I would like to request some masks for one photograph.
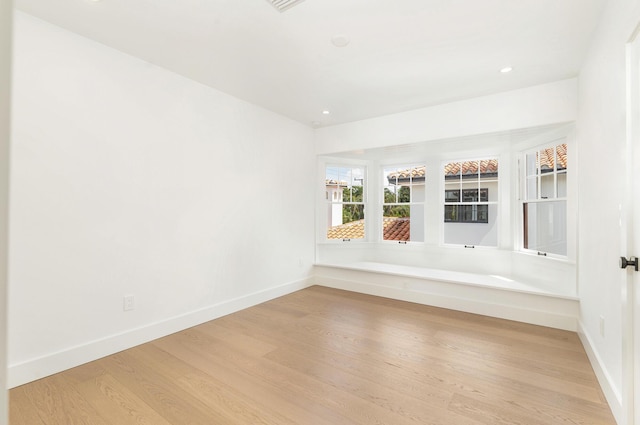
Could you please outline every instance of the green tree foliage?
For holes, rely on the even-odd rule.
[[[399,188],[396,200],[396,194],[388,188],[384,188],[384,201],[386,204],[393,203],[410,203],[410,188],[403,186]],[[409,205],[386,205],[383,209],[383,217],[410,217],[410,209]]]
[[[347,204],[349,205],[343,205],[342,215],[343,213],[343,223],[347,223],[358,220],[364,219],[364,205],[357,205]],[[353,186],[343,188],[343,202],[363,202],[363,186]]]

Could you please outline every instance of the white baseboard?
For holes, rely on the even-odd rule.
[[[368,279],[360,280],[337,278],[333,276],[316,276],[316,285],[324,286],[405,301],[510,320],[571,331],[577,331],[577,318],[578,300],[554,299],[527,294],[517,294],[507,293],[499,289],[479,288],[466,288],[467,295],[461,296],[456,287],[450,292],[445,291],[446,286],[456,284],[444,284],[440,282],[434,282],[434,287],[429,287],[430,282],[424,282],[422,287],[409,284],[400,280],[398,285],[373,283]]]
[[[581,321],[578,323],[578,334],[584,348],[600,385],[617,423],[624,424],[623,413],[622,397],[620,392],[614,384],[610,374],[601,359],[598,353],[594,348],[595,346],[585,329]]]
[[[574,307],[571,300],[556,300],[546,299],[523,306],[523,301],[535,297],[527,294],[506,294],[502,291],[494,292],[486,288],[466,288],[467,295],[461,296],[456,292],[448,293],[441,287],[431,288],[418,286],[405,280],[399,287],[381,285],[368,279],[361,281],[318,275],[271,288],[146,325],[122,333],[91,341],[37,358],[10,365],[8,371],[8,386],[12,388],[80,365],[226,315],[308,287],[314,284],[439,307],[446,308],[573,331],[577,330],[577,316],[573,314]]]
[[[13,388],[121,351],[235,312],[305,288],[313,285],[313,277],[304,279],[264,290],[213,305],[164,320],[146,325],[118,334],[92,341],[20,363],[9,365],[8,372],[8,387]]]

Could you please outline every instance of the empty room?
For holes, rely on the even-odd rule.
[[[499,424],[542,425],[569,424],[640,425],[640,179],[640,3],[636,0],[191,0],[0,0],[0,425],[386,424],[476,425]]]

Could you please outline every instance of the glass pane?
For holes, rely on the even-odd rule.
[[[411,211],[409,206],[386,206],[383,210],[383,240],[402,241],[410,241],[410,227],[411,222],[410,215]]]
[[[347,186],[347,182],[345,179],[348,169],[340,167],[327,167],[325,180],[326,194],[325,198],[329,202],[342,202],[343,194],[343,189]]]
[[[557,176],[557,196],[560,197],[566,197],[567,195],[567,176],[566,172],[562,172],[564,173],[559,173]]]
[[[395,191],[396,188],[393,186],[389,187],[385,187],[383,195],[384,197],[383,203],[397,203],[397,195]]]
[[[534,153],[530,153],[526,155],[525,160],[526,165],[525,168],[526,176],[525,199],[530,200],[537,199],[538,195],[538,152]]]
[[[419,242],[424,242],[425,228],[424,205],[420,204],[421,205],[412,205],[410,215],[411,219],[410,228],[410,241]]]
[[[550,201],[552,202],[524,203],[524,233],[523,237],[524,243],[524,248],[542,252],[551,253],[561,255],[567,255],[567,250],[566,237],[567,233],[566,222],[566,201]]]
[[[538,177],[536,176],[529,176],[531,177],[527,177],[525,199],[528,200],[532,200],[537,199],[538,195]]]
[[[399,182],[399,177],[402,171],[395,168],[384,168],[383,171],[383,203],[397,203],[397,190]]]
[[[555,198],[554,187],[554,176],[553,172],[543,173],[540,178],[540,193],[541,199],[551,199]]]
[[[479,169],[479,161],[467,161],[462,163],[461,164],[461,171],[463,179],[467,179],[471,178],[475,179],[478,177]]]
[[[446,205],[444,210],[445,214],[444,221],[447,222],[474,223],[487,223],[489,215],[488,213],[489,209],[489,205]]]
[[[352,197],[351,202],[364,202],[364,176],[358,177],[354,175],[354,179],[351,194],[352,192]]]
[[[449,163],[444,166],[444,172],[445,180],[459,180],[461,175],[462,164],[457,162],[452,162],[454,163]]]
[[[539,169],[541,174],[551,172],[553,172],[555,168],[555,148],[550,148],[544,149],[539,152]]]
[[[358,204],[342,204],[342,222],[346,224],[354,221],[363,220],[364,218],[364,205]]]
[[[458,218],[458,205],[445,205],[444,210],[444,221],[447,222],[455,222],[459,221]]]
[[[565,144],[561,144],[556,147],[556,156],[557,170],[566,170],[567,168],[567,145]]]
[[[397,198],[397,202],[402,203],[407,203],[411,202],[411,188],[408,186],[402,186],[398,188]]]
[[[410,205],[387,205],[383,207],[383,217],[410,217]]]
[[[462,192],[462,202],[478,202],[479,200],[479,195],[477,187],[476,189],[463,189]]]
[[[450,202],[460,202],[461,197],[461,193],[460,189],[454,189],[456,190],[451,189],[447,189],[446,191],[445,189],[445,202],[449,203]]]
[[[538,165],[538,154],[537,152],[535,153],[531,153],[526,155],[526,175],[529,176],[535,176],[537,175]]]
[[[397,205],[395,206],[385,206],[383,209],[383,240],[388,241],[409,241],[424,242],[424,205]]]
[[[498,159],[491,159],[487,160],[480,161],[480,172],[481,176],[485,179],[492,179],[497,178],[498,174]]]
[[[364,216],[364,205],[350,204],[333,204],[328,206],[328,224],[327,239],[361,239],[365,237]]]
[[[387,168],[383,168],[383,203],[399,203],[424,202],[424,186],[426,166],[401,166],[403,167]]]
[[[449,244],[484,246],[497,246],[498,233],[497,218],[498,205],[459,205],[457,206],[445,206],[444,243]],[[477,219],[478,221],[463,222],[462,219]]]
[[[463,181],[461,185],[462,189],[473,189],[477,190],[479,186],[478,184],[478,180],[476,179],[475,179],[471,181],[467,180]]]

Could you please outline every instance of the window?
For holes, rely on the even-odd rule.
[[[522,200],[523,224],[523,249],[528,250],[533,250],[545,255],[549,253],[563,256],[567,256],[567,229],[566,225],[567,193],[567,143],[563,143],[539,148],[524,155],[524,170],[520,171],[524,178],[524,195]]]
[[[365,171],[363,167],[336,166],[327,166],[326,170],[325,183],[327,206],[327,239],[349,241],[353,239],[365,239]]]
[[[460,204],[460,194],[462,194],[462,202],[488,202],[488,188],[479,189],[445,190],[445,202],[450,204],[445,204],[445,222],[483,223],[488,223],[488,205],[483,205],[479,204],[469,205]],[[451,204],[456,202],[457,205]]]
[[[448,163],[444,165],[444,243],[463,245],[472,247],[479,246],[497,246],[498,235],[497,231],[498,159],[483,159]]]
[[[423,165],[417,166],[383,167],[383,178],[382,239],[386,241],[392,241],[405,242],[409,241],[424,242],[424,216],[425,182],[426,167]]]

